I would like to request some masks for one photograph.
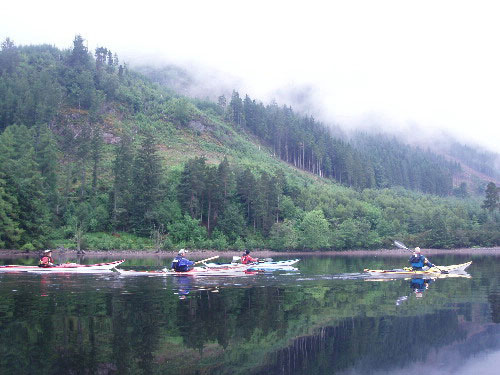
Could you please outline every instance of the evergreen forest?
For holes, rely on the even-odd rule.
[[[408,145],[389,135],[358,133],[348,137],[341,135],[330,126],[275,102],[266,104],[234,90],[230,96],[219,95],[216,100],[185,97],[151,77],[139,73],[120,60],[117,54],[104,46],[89,51],[83,38],[77,34],[70,49],[62,50],[50,45],[17,46],[8,38],[1,43],[0,60],[0,248],[32,251],[49,247],[85,249],[147,249],[153,251],[182,248],[223,250],[227,249],[322,250],[373,249],[391,246],[395,238],[420,247],[445,248],[500,245],[500,221],[498,175],[492,154],[482,154],[467,146],[455,146],[455,159],[446,158],[429,149]],[[464,171],[459,158],[471,159],[469,166],[490,177],[473,189],[456,177]]]

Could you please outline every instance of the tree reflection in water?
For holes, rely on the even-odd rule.
[[[389,372],[432,364],[437,354],[447,352],[450,358],[459,354],[465,359],[473,355],[487,355],[498,337],[498,277],[495,263],[487,260],[477,265],[472,279],[438,279],[425,292],[425,298],[414,298],[409,280],[393,280],[379,283],[318,277],[298,276],[196,281],[190,278],[174,277],[133,277],[78,275],[67,276],[45,275],[0,275],[0,374],[190,374],[194,373],[213,374],[313,374],[334,373],[357,374]],[[402,295],[412,296],[397,307],[395,301]],[[314,269],[313,260],[304,266]]]

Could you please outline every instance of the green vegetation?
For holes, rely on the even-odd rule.
[[[483,205],[479,197],[469,197],[465,184],[453,190],[452,177],[461,167],[430,152],[406,146],[394,139],[357,134],[350,142],[334,136],[324,125],[310,117],[294,113],[292,108],[274,103],[267,105],[234,92],[229,101],[222,95],[217,103],[183,97],[131,70],[105,47],[98,47],[92,57],[81,36],[76,36],[71,49],[62,51],[52,46],[17,46],[8,39],[3,42],[0,61],[0,247],[30,250],[56,245],[95,249],[136,248],[165,249],[181,247],[227,249],[259,248],[316,250],[327,249],[379,248],[390,245],[394,238],[427,247],[494,246],[500,244],[500,218],[492,187],[488,187],[487,198]]]

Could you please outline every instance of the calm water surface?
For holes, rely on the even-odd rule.
[[[127,277],[116,274],[0,274],[0,374],[350,374],[497,374],[500,357],[500,319],[499,256],[433,256],[432,261],[441,265],[462,263],[470,259],[475,262],[468,269],[470,277],[419,280],[403,279],[387,280],[368,279],[360,273],[364,268],[390,268],[404,266],[407,259],[395,257],[328,257],[306,256],[297,264],[300,271],[241,277]],[[122,268],[157,269],[165,265],[166,259],[130,259]],[[33,263],[32,259],[0,259],[2,263]],[[91,263],[104,260],[87,258],[81,263]]]

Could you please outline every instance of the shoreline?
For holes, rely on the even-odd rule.
[[[273,257],[324,256],[386,256],[403,257],[408,255],[411,252],[403,249],[380,249],[378,250],[357,250],[335,251],[285,251],[281,252],[268,250],[256,250],[251,252],[252,256],[259,258]],[[88,250],[83,254],[78,254],[76,250],[63,249],[63,250],[53,249],[53,256],[74,257],[105,257],[128,258],[174,258],[178,251],[162,251],[158,253],[150,251],[138,250],[122,250],[100,251]],[[422,249],[422,253],[426,255],[489,255],[500,256],[500,247],[493,247],[491,248],[469,248],[447,249]],[[188,250],[188,258],[196,260],[218,255],[223,258],[230,258],[234,256],[241,256],[242,251],[193,250],[193,251]],[[38,257],[39,252],[27,252],[19,250],[12,250],[0,249],[0,258],[31,257]]]

